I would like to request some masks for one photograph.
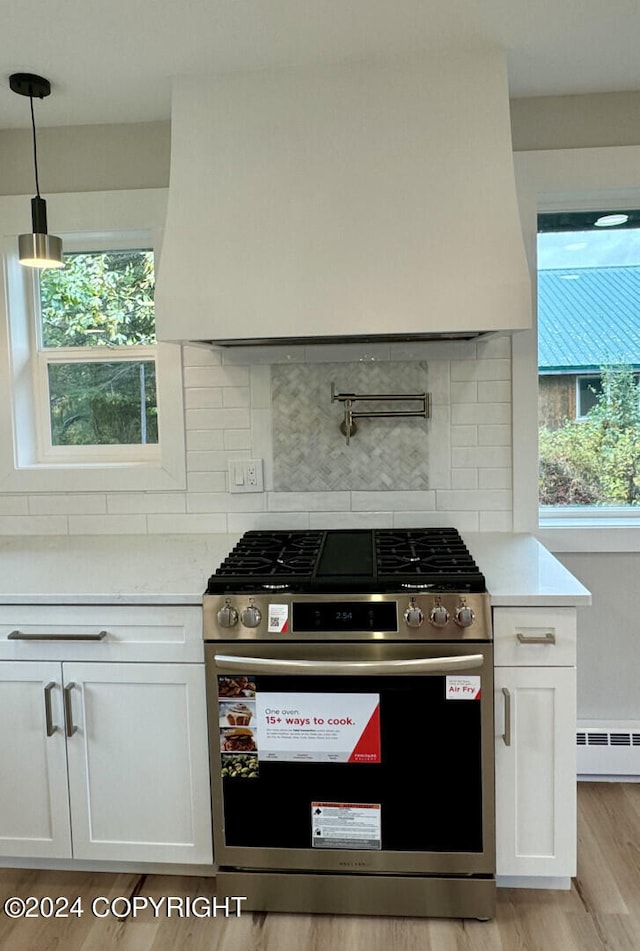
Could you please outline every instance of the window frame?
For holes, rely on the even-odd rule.
[[[51,364],[103,362],[116,363],[153,362],[157,370],[157,344],[113,347],[45,347],[42,340],[41,305],[37,269],[24,269],[24,279],[30,285],[28,298],[31,307],[30,324],[34,357],[32,364],[36,414],[35,425],[36,463],[94,464],[99,461],[110,462],[158,462],[160,458],[159,444],[68,446],[54,446],[51,437],[49,376],[48,369]],[[153,249],[153,235],[148,231],[107,234],[64,235],[64,252],[102,252],[137,249]]]
[[[4,491],[135,491],[184,489],[186,485],[185,446],[181,346],[167,343],[131,348],[131,354],[118,357],[127,362],[151,358],[155,361],[159,426],[159,443],[130,447],[51,447],[44,434],[49,427],[48,381],[42,376],[45,363],[58,362],[66,352],[61,348],[40,350],[35,340],[39,299],[37,278],[17,261],[17,235],[23,228],[28,199],[21,195],[0,199],[0,220],[3,236],[3,264],[0,282],[0,302],[5,319],[0,322],[0,443],[0,489]],[[50,221],[64,241],[65,250],[105,250],[129,247],[148,247],[154,250],[156,274],[160,263],[160,242],[166,207],[166,188],[53,195],[48,200]],[[79,363],[94,360],[117,362],[116,351],[109,348],[67,348]]]
[[[591,385],[592,383],[601,381],[601,374],[597,373],[585,373],[581,374],[576,374],[575,381],[576,392],[575,397],[576,413],[575,417],[577,421],[582,421],[586,420],[588,413],[597,402],[596,393],[592,393],[592,406],[585,412],[583,412],[582,402],[583,400],[583,393],[580,384],[588,381],[587,385]]]
[[[525,151],[513,154],[523,232],[532,285],[532,330],[513,334],[513,424],[514,530],[533,533],[554,552],[640,551],[640,510],[628,509],[585,507],[569,511],[567,507],[539,507],[538,502],[538,437],[537,260],[537,215],[544,212],[583,211],[604,208],[614,211],[640,207],[640,146]]]
[[[113,462],[149,462],[160,460],[159,443],[68,445],[54,445],[52,440],[50,402],[49,367],[56,364],[116,363],[121,364],[144,362],[153,363],[157,371],[157,350],[155,346],[141,346],[126,354],[103,348],[57,348],[47,351],[37,350],[33,362],[33,382],[36,412],[35,429],[37,450],[36,459],[39,464],[49,463],[92,464],[98,461]]]

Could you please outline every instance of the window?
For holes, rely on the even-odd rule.
[[[611,214],[606,209],[591,212],[549,213],[538,216],[538,356],[539,390],[540,505],[553,507],[636,508],[640,505],[640,407],[638,377],[640,366],[640,211],[632,210]]]
[[[576,377],[576,419],[584,419],[588,418],[589,414],[598,404],[598,400],[602,398],[603,393],[601,376],[599,375],[579,376]]]
[[[0,419],[0,441],[12,448],[4,455],[14,463],[5,469],[3,487],[12,490],[185,488],[181,355],[179,346],[155,342],[154,295],[156,256],[154,246],[164,214],[164,193],[153,190],[133,193],[127,192],[52,197],[50,216],[64,240],[65,268],[39,271],[21,267],[17,262],[15,234],[5,232],[4,301],[7,313],[7,369],[9,418]],[[12,199],[0,200],[0,222],[11,221]],[[59,226],[66,217],[74,227],[73,231]]]
[[[512,410],[514,447],[513,466],[514,531],[532,532],[554,552],[640,551],[640,507],[587,504],[539,505],[539,482],[540,382],[537,321],[539,308],[536,304],[533,329],[512,336],[513,370]],[[541,214],[571,214],[603,209],[618,211],[640,208],[640,146],[610,147],[603,148],[574,148],[513,153],[519,204],[534,293],[537,286],[536,276],[540,268],[549,270],[548,260],[536,259],[536,246],[542,252],[538,220]],[[622,230],[615,226],[606,233],[622,235]],[[636,238],[627,227],[623,238]],[[598,374],[600,367],[592,366],[589,373]],[[566,267],[575,266],[575,261],[565,261]]]
[[[37,357],[35,363],[38,404],[42,414],[39,429],[42,439],[40,457],[94,458],[99,445],[107,458],[145,458],[146,448],[158,444],[154,302],[154,254],[151,248],[135,248],[65,253],[65,268],[34,272],[35,292],[34,334]]]

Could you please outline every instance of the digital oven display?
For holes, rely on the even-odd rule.
[[[292,606],[293,632],[345,632],[368,631],[393,632],[398,631],[397,618],[397,606],[394,601],[376,602],[337,602],[323,601],[319,602],[294,602]]]

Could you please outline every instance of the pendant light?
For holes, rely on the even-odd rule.
[[[48,96],[51,90],[49,81],[36,75],[27,73],[16,73],[9,77],[10,89],[20,95],[29,97],[31,114],[36,195],[31,201],[32,225],[32,233],[18,235],[19,260],[22,265],[37,268],[64,267],[61,238],[48,234],[46,204],[45,200],[40,196],[37,157],[36,132],[33,103],[33,97],[42,99]]]

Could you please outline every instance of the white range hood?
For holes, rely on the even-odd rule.
[[[338,340],[419,339],[446,336],[472,337],[486,332],[527,328],[531,322],[530,288],[515,191],[505,64],[502,53],[493,51],[414,59],[397,63],[357,63],[183,78],[176,82],[173,99],[171,172],[168,211],[156,293],[158,339],[230,345]]]

